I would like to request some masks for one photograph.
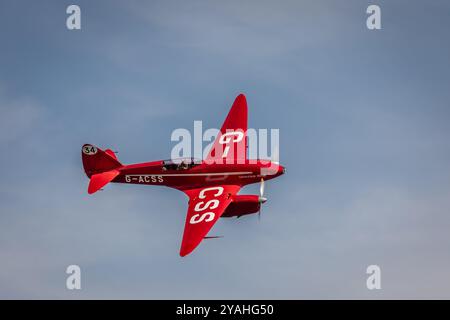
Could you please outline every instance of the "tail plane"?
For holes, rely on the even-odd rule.
[[[85,144],[82,148],[82,159],[83,165],[86,175],[91,179],[88,188],[88,193],[90,194],[94,193],[113,180],[120,173],[118,169],[123,166],[119,161],[113,151],[109,149],[103,150],[91,144]]]

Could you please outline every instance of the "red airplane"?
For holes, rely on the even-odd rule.
[[[110,182],[134,184],[155,185],[171,187],[184,192],[190,198],[180,252],[180,256],[185,256],[192,252],[204,238],[215,238],[206,236],[219,217],[235,217],[260,212],[261,204],[265,202],[264,193],[264,181],[277,177],[285,173],[285,168],[274,161],[254,159],[247,159],[247,103],[244,95],[240,94],[235,100],[227,117],[206,159],[202,161],[193,159],[163,160],[127,165],[120,163],[113,151],[109,149],[103,150],[90,144],[82,145],[82,160],[85,172],[90,179],[88,193],[93,194]],[[260,195],[236,195],[242,186],[260,182]]]

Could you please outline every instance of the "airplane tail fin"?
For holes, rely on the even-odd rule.
[[[110,182],[120,173],[117,169],[123,166],[118,160],[113,151],[109,149],[103,150],[91,144],[85,144],[82,148],[82,160],[84,169],[87,176],[91,179],[88,188],[88,193],[91,194],[97,191]]]

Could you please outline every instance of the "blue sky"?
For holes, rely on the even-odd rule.
[[[338,298],[450,298],[450,125],[449,3],[445,1],[184,1],[6,1],[0,3],[0,160],[0,298]],[[81,167],[80,150],[84,142],[114,148],[122,162],[129,163],[168,158],[174,144],[169,138],[175,128],[193,128],[193,120],[202,120],[205,128],[220,126],[236,95],[242,91],[248,98],[250,128],[280,128],[280,160],[287,168],[287,174],[266,184],[267,198],[260,222],[256,216],[219,220],[212,233],[224,235],[225,239],[206,241],[191,255],[181,259],[178,254],[187,206],[185,195],[173,189],[112,184],[93,196],[86,195],[88,181]],[[69,32],[65,26],[67,5],[77,3],[82,9],[82,30]],[[82,271],[82,291],[68,291],[65,287],[67,265],[78,264]],[[366,266],[377,263],[382,269],[382,291],[366,290]],[[382,30],[370,31],[365,27],[367,5],[379,4],[382,11]],[[240,193],[256,193],[259,186],[250,186]]]

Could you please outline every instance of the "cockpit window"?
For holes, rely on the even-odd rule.
[[[189,169],[200,164],[201,164],[201,160],[200,160],[193,158],[179,158],[181,159],[165,160],[163,162],[163,170],[184,170]]]

